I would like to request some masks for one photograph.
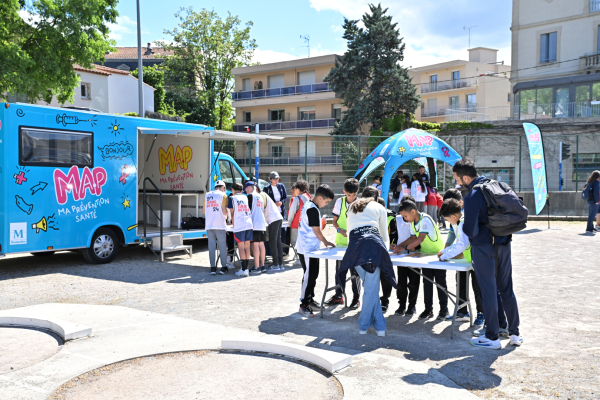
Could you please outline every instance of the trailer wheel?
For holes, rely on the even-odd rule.
[[[44,252],[40,252],[30,253],[34,256],[39,257],[45,257],[53,255],[56,252],[54,251],[45,251]]]
[[[117,255],[119,247],[118,235],[112,230],[108,228],[100,228],[94,233],[90,247],[82,250],[83,257],[90,263],[95,264],[103,264],[110,263]]]

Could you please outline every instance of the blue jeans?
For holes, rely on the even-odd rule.
[[[588,201],[588,206],[589,212],[587,224],[586,231],[592,231],[594,230],[594,226],[593,224],[597,214],[598,214],[599,205],[595,203],[593,202],[595,201]]]
[[[386,331],[386,321],[383,315],[379,296],[380,278],[380,269],[377,267],[373,273],[366,272],[361,266],[354,267],[362,280],[364,289],[362,307],[358,322],[359,322],[359,330],[367,330],[372,324],[376,331]]]

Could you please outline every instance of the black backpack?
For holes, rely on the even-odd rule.
[[[193,229],[205,229],[205,218],[201,217],[197,217],[187,216],[183,218],[182,217],[181,228],[184,229],[188,230]]]
[[[506,183],[493,180],[487,180],[473,187],[480,190],[484,197],[488,208],[488,224],[486,225],[494,236],[507,236],[522,230],[526,228],[528,214],[528,210],[510,187]]]

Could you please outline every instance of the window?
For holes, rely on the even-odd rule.
[[[437,99],[428,99],[428,116],[436,116],[437,114]]]
[[[302,120],[314,120],[316,116],[316,113],[315,106],[311,106],[307,107],[299,107],[299,119]]]
[[[460,76],[460,71],[453,71],[452,74],[452,84],[453,88],[457,88],[461,86],[459,86]]]
[[[467,94],[466,97],[467,106],[469,107],[473,107],[476,106],[477,101],[476,98],[476,94]]]
[[[303,141],[299,141],[299,153],[300,157],[304,157],[306,155],[309,157],[314,157],[316,154],[316,142],[314,141],[309,141],[307,142]]]
[[[283,109],[276,109],[274,110],[269,110],[269,121],[284,121],[284,114],[285,110]]]
[[[270,144],[270,153],[271,157],[277,158],[279,157],[283,157],[284,155],[285,150],[284,143],[274,143]]]
[[[590,85],[589,84],[585,85],[575,86],[575,102],[588,102],[590,99]]]
[[[243,122],[251,122],[251,112],[248,111],[243,113]]]
[[[240,171],[239,171],[234,165],[232,169],[233,171],[234,182],[237,183],[243,184],[245,183],[242,175]]]
[[[332,118],[334,118],[337,120],[335,121],[340,121],[342,117],[342,104],[333,104],[332,107]]]
[[[540,38],[540,63],[557,62],[557,32],[553,32],[546,34],[542,34]]]
[[[514,187],[514,168],[482,168],[480,174],[487,178],[496,180],[500,182],[503,182],[507,184],[512,187]]]
[[[233,177],[231,169],[231,164],[229,161],[225,160],[219,160],[218,162],[221,178],[225,183],[226,187],[227,190],[231,190],[232,185],[233,181]]]
[[[298,72],[298,85],[304,85],[315,84],[315,71],[314,70],[310,71]]]
[[[36,128],[20,127],[19,165],[69,167],[75,165],[81,168],[86,167],[93,167],[93,140],[92,133],[71,131],[55,130],[44,128]]]
[[[81,98],[84,99],[91,99],[90,83],[87,83],[81,82],[80,86],[81,92]]]
[[[600,170],[600,153],[584,154],[579,153],[578,157],[579,167],[579,174],[577,177],[576,168],[576,157],[572,157],[573,161],[572,171],[573,177],[573,181],[577,180],[580,182],[586,182],[589,176],[592,172],[596,170]]]
[[[450,102],[450,107],[451,109],[455,109],[460,108],[459,101],[459,96],[453,96],[449,98]]]
[[[429,90],[432,91],[436,91],[437,89],[437,75],[431,75],[430,78],[430,82],[429,86],[430,86]]]
[[[278,74],[280,75],[276,75],[268,76],[268,88],[279,88],[284,87],[284,75],[282,74]]]
[[[597,29],[597,52],[595,53],[600,54],[600,26],[598,26]]]
[[[251,89],[251,85],[250,80],[248,77],[247,79],[243,79],[243,91],[250,91]]]

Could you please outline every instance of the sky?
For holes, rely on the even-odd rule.
[[[171,30],[177,26],[178,20],[175,16],[180,7],[192,7],[198,11],[204,8],[213,9],[224,18],[228,11],[237,16],[244,22],[253,21],[251,35],[256,41],[258,46],[253,59],[263,64],[307,57],[308,50],[301,36],[310,35],[310,57],[335,53],[342,54],[346,47],[346,41],[342,38],[344,17],[358,20],[368,9],[368,1],[354,0],[309,0],[281,1],[269,0],[251,1],[225,0],[208,4],[198,0],[182,0],[178,5],[162,0],[140,0],[141,8],[142,43],[171,39],[163,30]],[[381,3],[396,22],[406,45],[404,67],[418,67],[457,59],[468,60],[469,34],[464,28],[471,26],[471,47],[485,47],[499,49],[498,60],[510,65],[510,54],[512,1],[456,0],[449,2],[438,0],[392,0]],[[136,1],[122,0],[117,7],[120,15],[117,24],[111,25],[111,38],[115,40],[118,46],[137,46],[136,25]]]

